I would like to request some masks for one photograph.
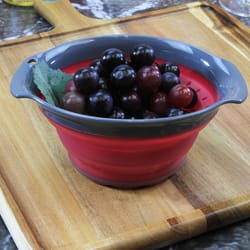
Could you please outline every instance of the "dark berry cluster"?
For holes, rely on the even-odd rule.
[[[117,48],[112,48],[105,50],[99,58],[91,62],[88,67],[81,68],[74,73],[73,80],[65,87],[65,93],[61,99],[61,107],[74,112],[86,114],[94,116],[107,117],[119,119],[135,118],[142,119],[150,119],[160,117],[167,117],[180,115],[186,113],[187,109],[193,106],[197,100],[197,96],[194,90],[190,87],[186,86],[180,82],[180,70],[178,65],[167,61],[158,65],[156,62],[154,49],[150,46],[145,44],[140,44],[131,50],[131,55],[125,55],[123,51]]]

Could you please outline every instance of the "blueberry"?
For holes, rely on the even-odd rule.
[[[177,75],[178,76],[180,75],[180,71],[179,66],[171,62],[165,62],[163,63],[159,66],[159,68],[161,73],[164,74],[166,72],[171,72]]]
[[[126,65],[120,65],[116,67],[115,67],[111,74],[110,81],[111,79],[111,84],[113,88],[122,90],[131,88],[135,83],[136,81],[136,73],[134,69],[130,66]]]
[[[74,82],[77,90],[85,94],[89,94],[95,92],[98,88],[99,76],[96,70],[92,68],[81,68],[74,74],[73,79]]]
[[[172,87],[180,83],[180,79],[179,78],[175,73],[171,72],[165,72],[164,74],[163,72],[161,79],[161,83],[160,87],[161,91],[168,93]]]
[[[168,110],[167,108],[166,116],[169,117],[179,116],[187,113],[187,112],[178,108],[169,108]]]
[[[89,95],[88,98],[88,106],[87,110],[89,114],[95,116],[106,117],[110,115],[112,111],[113,107],[113,100],[112,96],[106,91],[101,89],[94,93]]]
[[[135,47],[131,53],[130,55],[131,61],[133,66],[138,69],[142,67],[143,66],[149,66],[153,64],[155,59],[155,55],[154,50],[150,45],[144,44],[140,44],[136,46]]]
[[[110,114],[110,118],[119,119],[124,119],[126,118],[126,114],[121,108],[117,107],[116,106],[113,110],[111,116]]]
[[[99,88],[99,89],[108,90],[109,88],[109,79],[104,77],[100,77],[98,82]]]
[[[100,61],[106,73],[109,75],[116,66],[123,64],[125,64],[125,56],[124,52],[119,49],[115,48],[111,48],[104,51],[101,56]]]
[[[97,60],[92,61],[89,66],[91,68],[95,69],[97,72],[99,76],[99,77],[103,77],[105,76],[105,72],[103,67],[99,59],[95,59]]]

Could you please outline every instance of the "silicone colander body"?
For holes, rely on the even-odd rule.
[[[67,150],[71,160],[76,169],[94,181],[100,184],[121,188],[135,188],[153,185],[161,182],[173,175],[183,164],[188,152],[195,141],[200,131],[206,124],[185,132],[177,134],[154,138],[139,138],[113,137],[96,135],[92,135],[85,133],[76,131],[62,125],[52,120],[50,121],[56,128],[61,141]]]
[[[140,137],[132,136],[106,136],[89,134],[83,131],[78,131],[76,127],[66,127],[63,121],[55,121],[48,116],[49,120],[56,128],[59,136],[63,144],[68,151],[69,156],[73,164],[77,170],[96,182],[105,185],[123,188],[133,188],[153,185],[161,182],[173,175],[183,164],[188,152],[195,141],[200,131],[209,121],[209,120],[186,131],[176,132],[163,136],[150,137],[150,129],[148,132],[149,136]],[[197,94],[198,100],[194,107],[189,112],[200,110],[210,106],[218,100],[218,96],[212,84],[200,74],[186,67],[179,65],[181,73],[180,79],[182,83],[193,88]],[[80,68],[88,66],[92,60],[81,62],[62,69],[65,73],[73,74]],[[158,59],[156,60],[159,65],[165,60]]]

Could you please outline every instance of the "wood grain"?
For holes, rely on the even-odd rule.
[[[202,3],[195,3],[152,12],[118,20],[96,22],[81,16],[82,24],[78,26],[76,22],[60,26],[59,4],[49,10],[54,10],[54,25],[59,25],[58,29],[24,39],[0,43],[0,98],[1,102],[0,151],[0,212],[20,250],[21,249],[149,249],[170,244],[249,217],[250,213],[250,102],[248,98],[242,105],[228,104],[222,107],[214,119],[200,134],[190,152],[183,168],[173,177],[161,184],[153,187],[135,190],[118,190],[98,185],[81,175],[73,168],[65,150],[59,140],[55,130],[41,114],[37,105],[30,100],[18,100],[12,97],[9,91],[9,85],[14,72],[25,58],[53,47],[64,42],[93,35],[134,33],[152,35],[176,39],[193,44],[219,56],[231,61],[238,67],[249,86],[250,82],[249,68],[250,42],[249,29],[214,5]],[[39,1],[36,6],[47,13],[47,3]],[[72,15],[73,9],[68,14]]]

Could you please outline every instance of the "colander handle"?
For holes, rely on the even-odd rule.
[[[224,60],[224,64],[226,67],[225,69],[226,73],[221,81],[219,85],[220,93],[222,97],[222,104],[229,103],[241,103],[245,101],[248,95],[248,92],[247,85],[241,73],[237,67],[232,63]]]
[[[36,96],[32,94],[31,89],[32,76],[31,72],[33,64],[38,61],[38,57],[30,57],[25,60],[19,67],[15,73],[12,79],[10,87],[10,91],[13,96],[17,98],[23,98],[36,99]]]

